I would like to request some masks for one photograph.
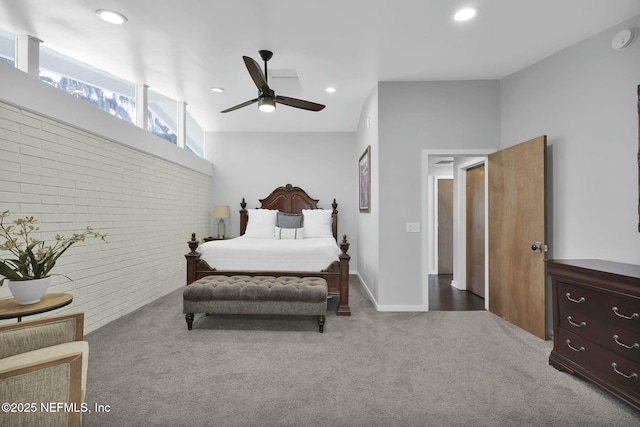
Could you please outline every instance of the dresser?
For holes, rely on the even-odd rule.
[[[546,260],[546,270],[552,281],[553,317],[553,335],[554,345],[549,360],[549,364],[560,370],[576,374],[594,383],[640,410],[640,266],[601,260],[582,259],[578,260]]]

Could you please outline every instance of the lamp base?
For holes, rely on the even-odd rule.
[[[219,221],[217,229],[217,235],[218,239],[224,239],[225,235],[225,224],[223,219],[221,218]]]

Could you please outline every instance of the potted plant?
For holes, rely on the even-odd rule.
[[[0,214],[0,238],[5,239],[0,245],[0,251],[10,253],[7,257],[0,255],[0,286],[6,281],[13,296],[23,305],[37,303],[49,287],[51,272],[59,257],[75,243],[82,242],[89,237],[105,240],[106,235],[95,231],[91,227],[87,227],[85,231],[80,233],[75,233],[70,237],[65,237],[57,234],[53,245],[48,245],[43,241],[32,236],[38,232],[37,220],[30,216],[14,220],[13,225],[5,224],[5,220],[10,214],[9,210]]]

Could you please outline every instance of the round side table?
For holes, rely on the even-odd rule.
[[[4,319],[17,318],[20,323],[22,318],[22,317],[46,312],[69,305],[73,299],[73,295],[66,293],[46,293],[38,303],[24,305],[20,305],[15,298],[10,298],[0,299],[0,319]]]

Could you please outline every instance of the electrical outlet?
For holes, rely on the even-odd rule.
[[[406,232],[409,233],[419,233],[420,231],[420,223],[406,223]]]

